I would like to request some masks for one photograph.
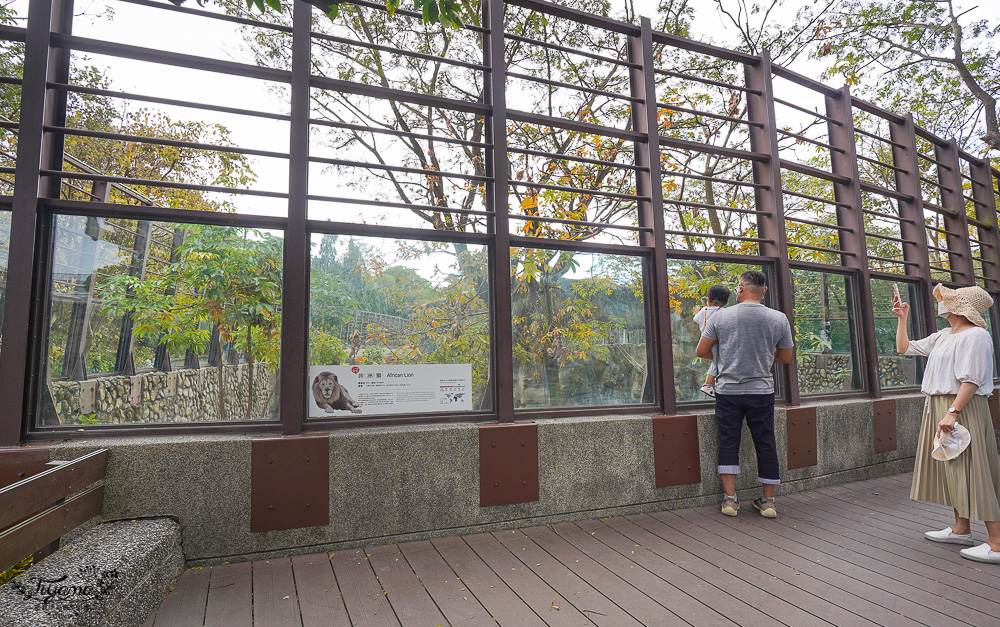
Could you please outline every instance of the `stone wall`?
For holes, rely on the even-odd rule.
[[[159,371],[140,373],[134,377],[110,376],[81,381],[64,380],[51,382],[49,389],[58,424],[170,423],[220,420],[218,369],[214,368],[184,369],[168,373]],[[242,420],[246,418],[249,384],[249,369],[247,364],[223,366],[224,399],[228,420]],[[252,420],[266,420],[276,416],[278,399],[276,388],[277,373],[269,371],[266,365],[256,364],[254,370],[254,386]],[[83,397],[88,394],[93,395],[91,402]]]
[[[720,499],[721,485],[716,470],[717,424],[710,410],[697,412],[701,471],[700,483],[660,489],[655,487],[652,421],[645,415],[538,420],[540,498],[537,502],[491,507],[479,507],[479,428],[471,423],[350,429],[329,432],[330,496],[330,525],[253,534],[250,530],[251,435],[209,435],[100,439],[59,443],[52,448],[52,459],[72,459],[100,447],[110,448],[103,516],[109,519],[170,515],[181,520],[185,557],[195,564],[342,549],[357,546],[604,516],[712,504]],[[782,474],[781,494],[911,470],[923,402],[921,395],[896,396],[898,451],[875,453],[872,400],[851,399],[817,403],[818,464],[788,471],[784,408],[776,409],[776,435]],[[741,498],[752,498],[759,492],[751,440],[744,430],[742,471],[737,483]]]
[[[853,360],[851,355],[839,353],[805,353],[798,356],[800,390],[801,394],[814,394],[832,392],[851,391]],[[880,380],[883,388],[899,387],[918,384],[915,358],[892,355],[879,356],[878,365]]]

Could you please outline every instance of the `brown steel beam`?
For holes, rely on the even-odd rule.
[[[993,292],[1000,291],[1000,229],[998,225],[996,198],[993,192],[990,165],[988,161],[975,158],[968,158],[972,183],[972,197],[977,201],[976,208],[976,216],[979,221],[989,226],[985,229],[980,228],[978,232],[980,241],[980,250],[983,261],[983,269],[987,290]]]
[[[842,265],[855,270],[860,287],[857,291],[859,298],[856,320],[860,321],[860,349],[854,360],[854,368],[862,370],[868,390],[874,398],[881,398],[881,389],[878,366],[874,312],[862,207],[862,198],[853,120],[852,102],[849,87],[845,85],[837,96],[827,95],[825,99],[827,115],[838,122],[828,122],[828,135],[830,143],[842,150],[830,152],[832,171],[850,179],[850,183],[834,183],[835,198],[839,203],[836,208],[838,223],[848,229],[838,233],[842,250],[855,254],[842,256]]]
[[[483,24],[490,26],[484,49],[484,64],[492,69],[484,87],[484,96],[491,109],[490,122],[487,126],[487,136],[494,149],[487,151],[487,172],[493,175],[492,187],[487,195],[487,206],[493,213],[494,241],[490,256],[492,293],[491,326],[493,331],[491,344],[493,393],[498,422],[511,424],[514,420],[513,340],[511,290],[511,241],[509,227],[509,182],[507,140],[506,70],[504,52],[504,4],[502,0],[488,0],[483,3]]]
[[[296,435],[301,433],[307,410],[305,403],[309,338],[309,272],[311,247],[307,228],[308,212],[308,164],[310,96],[311,44],[310,34],[312,5],[296,0],[293,10],[293,26],[290,124],[288,221],[284,234],[281,347],[280,351],[280,391],[281,401],[279,414],[283,435]]]
[[[638,223],[643,227],[651,227],[652,231],[640,232],[640,244],[653,248],[649,271],[650,305],[646,307],[649,338],[656,350],[649,353],[647,368],[659,375],[650,378],[654,383],[654,399],[659,400],[665,414],[676,413],[676,393],[674,379],[671,322],[669,300],[669,284],[666,257],[659,144],[651,21],[643,16],[640,23],[641,33],[628,39],[629,59],[640,66],[630,70],[630,82],[632,95],[642,100],[632,110],[634,129],[646,135],[646,142],[634,142],[635,163],[642,168],[636,172],[637,194],[647,198],[639,203]]]
[[[935,156],[940,165],[937,169],[938,180],[940,184],[940,203],[946,208],[956,212],[954,216],[944,216],[947,246],[949,250],[949,266],[952,271],[952,280],[967,285],[975,284],[974,267],[971,256],[972,252],[969,237],[969,227],[968,216],[965,209],[965,200],[962,193],[962,183],[957,144],[953,138],[943,146],[935,144]]]
[[[773,271],[771,288],[776,309],[784,313],[794,329],[792,285],[784,220],[781,177],[781,166],[777,136],[777,124],[773,98],[772,69],[769,52],[766,48],[761,54],[760,64],[744,66],[747,85],[759,93],[747,92],[748,118],[763,125],[748,128],[752,152],[770,154],[768,161],[754,161],[753,166],[754,182],[767,186],[755,188],[756,208],[764,213],[758,217],[758,230],[760,237],[770,240],[760,243],[760,255],[776,258]],[[791,405],[799,405],[798,365],[794,358],[787,366],[779,366],[779,374],[786,402]]]
[[[889,119],[890,137],[894,142],[892,150],[893,163],[906,171],[895,171],[896,190],[909,196],[912,200],[898,199],[901,235],[914,245],[903,247],[904,260],[915,264],[906,266],[907,276],[920,280],[921,290],[921,311],[913,311],[911,315],[918,315],[921,328],[921,333],[925,335],[935,330],[935,311],[931,304],[931,277],[929,255],[919,175],[919,166],[917,154],[915,127],[912,114],[908,114],[900,121]]]

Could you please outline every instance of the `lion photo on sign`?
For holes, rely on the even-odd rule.
[[[327,370],[318,374],[315,378],[312,385],[312,393],[317,406],[330,413],[336,410],[349,410],[353,413],[361,413],[358,403],[350,396],[345,388],[339,382],[337,375]]]

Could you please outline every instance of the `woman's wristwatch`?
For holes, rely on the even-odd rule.
[[[950,406],[947,413],[958,415],[961,412],[953,406]]]

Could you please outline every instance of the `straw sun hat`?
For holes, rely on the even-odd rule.
[[[983,315],[993,304],[993,299],[984,289],[978,286],[965,287],[957,289],[951,289],[939,284],[933,290],[933,295],[938,301],[942,302],[949,312],[966,317],[972,323],[982,328],[987,328]]]

